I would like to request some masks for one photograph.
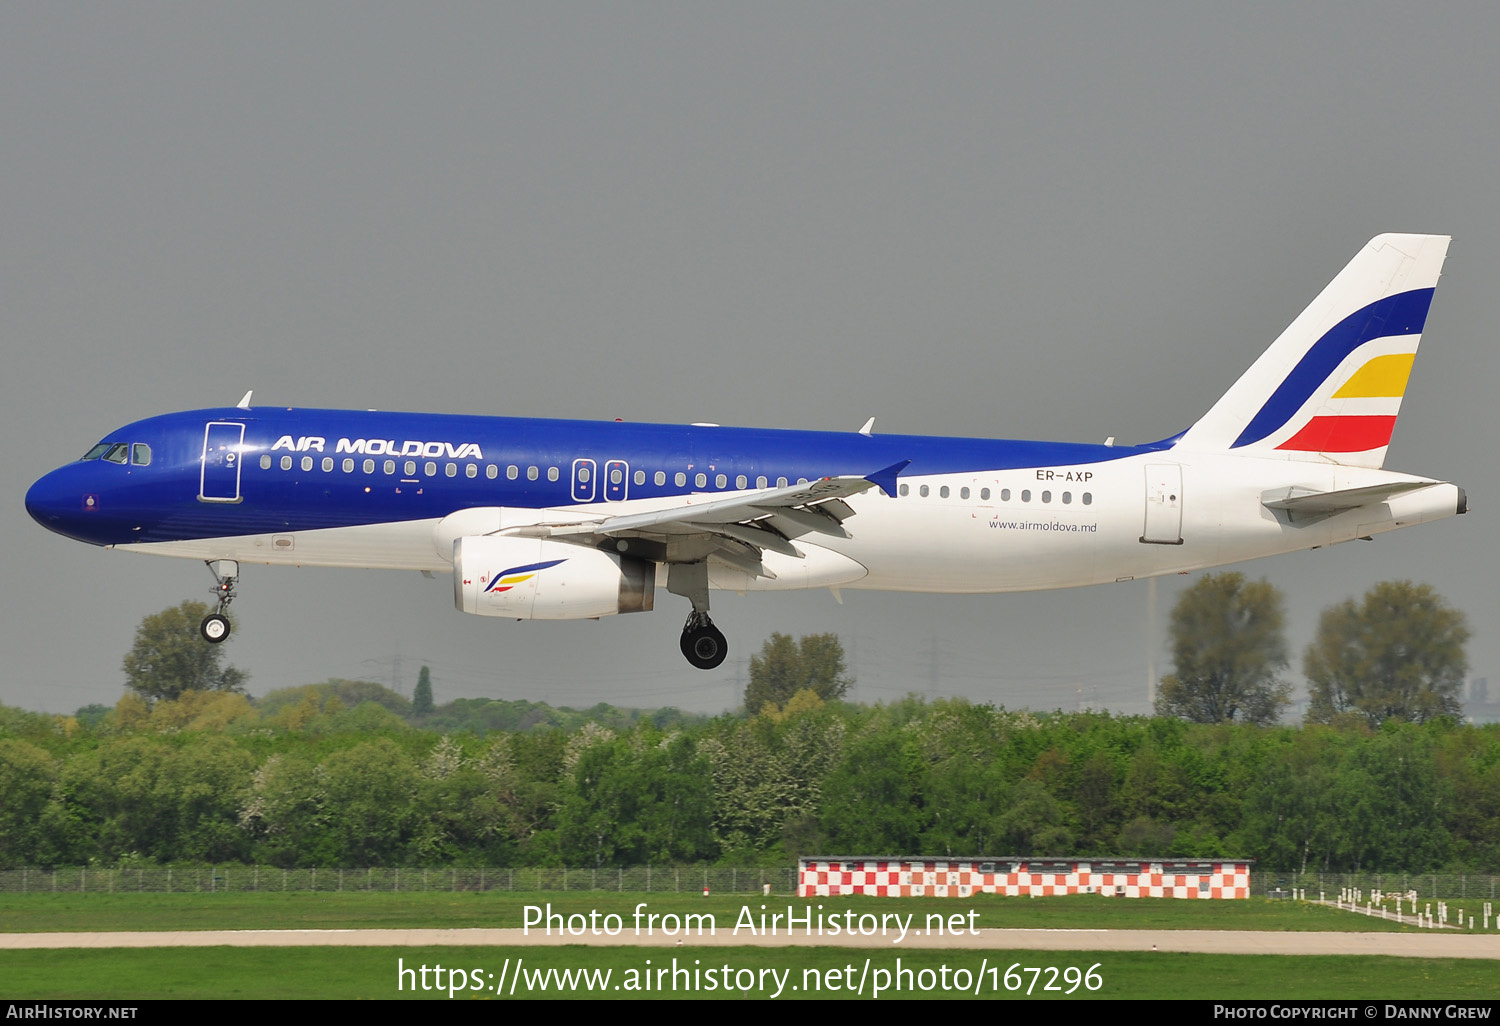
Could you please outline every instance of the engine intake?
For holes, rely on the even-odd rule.
[[[655,563],[582,546],[538,538],[469,536],[455,540],[453,551],[455,604],[463,613],[521,619],[558,620],[578,619],[651,610],[654,604]]]

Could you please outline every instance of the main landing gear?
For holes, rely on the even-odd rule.
[[[682,653],[693,666],[700,669],[714,669],[723,663],[727,653],[726,637],[713,624],[706,611],[694,610],[689,616],[684,626],[680,643]]]
[[[231,631],[231,624],[225,613],[234,597],[239,571],[239,563],[231,560],[217,560],[205,562],[217,581],[214,592],[217,597],[217,610],[201,620],[200,633],[204,640],[212,644],[218,644],[227,639]]]
[[[687,597],[692,605],[692,611],[684,624],[680,645],[683,655],[694,667],[707,670],[716,668],[722,664],[727,654],[726,638],[713,624],[709,616],[709,599],[707,566],[706,559],[692,563],[674,563],[669,566],[667,586],[671,593]]]

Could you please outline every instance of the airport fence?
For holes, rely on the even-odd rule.
[[[568,868],[546,867],[432,868],[285,868],[232,864],[208,865],[25,868],[0,871],[0,893],[170,893],[358,891],[410,892],[414,891],[550,893],[569,892],[694,893],[762,894],[789,895],[796,893],[795,867],[649,867]],[[1289,898],[1301,890],[1308,899],[1336,898],[1343,889],[1358,889],[1363,892],[1416,893],[1420,898],[1436,900],[1471,899],[1500,900],[1500,874],[1415,873],[1301,874],[1254,871],[1250,874],[1252,897]]]
[[[1261,871],[1252,873],[1252,896],[1272,897],[1291,897],[1294,891],[1305,891],[1308,899],[1335,900],[1343,889],[1357,889],[1366,895],[1375,892],[1391,894],[1415,892],[1420,899],[1443,900],[1466,899],[1500,900],[1500,875],[1489,874],[1419,873],[1396,872],[1392,873],[1312,873],[1298,874]]]
[[[0,893],[167,893],[355,891],[411,892],[416,891],[579,892],[700,893],[706,888],[713,893],[763,894],[768,885],[772,894],[795,893],[796,867],[743,868],[727,867],[612,867],[593,869],[540,867],[460,868],[284,868],[233,864],[212,866],[154,866],[26,868],[0,871]]]

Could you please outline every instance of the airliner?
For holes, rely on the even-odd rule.
[[[1385,234],[1371,240],[1199,421],[1176,435],[1144,446],[909,436],[876,433],[872,421],[847,433],[252,406],[250,393],[236,406],[149,417],[109,433],[83,456],[36,481],[24,500],[31,517],[53,532],[106,548],[203,560],[214,576],[217,607],[200,625],[206,643],[222,642],[242,564],[383,568],[452,574],[455,606],[466,613],[517,619],[579,619],[652,610],[661,588],[691,605],[679,646],[692,666],[711,670],[725,660],[726,639],[709,617],[710,593],[822,588],[954,593],[990,593],[1072,587],[1189,571],[1358,539],[1466,512],[1465,491],[1453,484],[1381,469],[1449,242],[1448,236]]]

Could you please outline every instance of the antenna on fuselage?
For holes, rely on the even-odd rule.
[[[249,410],[250,406],[251,398],[253,394],[253,389],[247,391],[237,405],[237,408],[244,410]]]

